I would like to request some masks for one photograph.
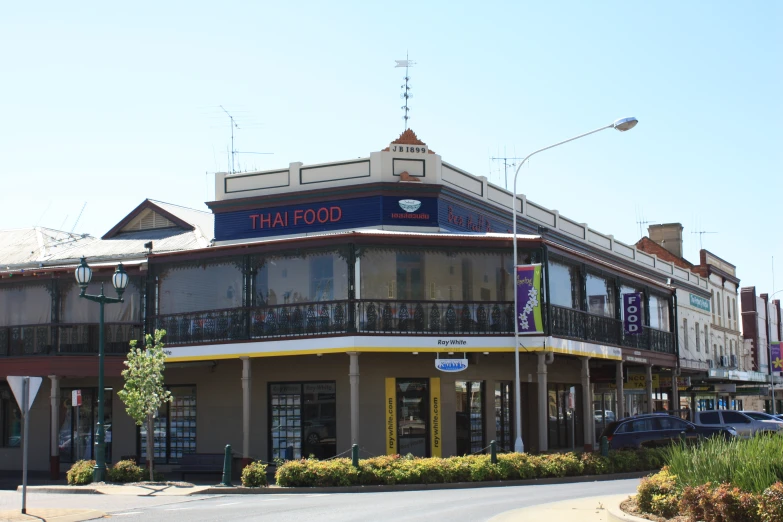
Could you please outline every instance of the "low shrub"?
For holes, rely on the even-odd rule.
[[[245,466],[242,471],[241,478],[242,485],[246,487],[264,487],[268,486],[268,482],[266,473],[267,465],[260,462],[253,462]]]
[[[759,515],[759,501],[757,496],[740,490],[740,489],[729,484],[722,484],[712,491],[712,503],[716,515],[715,522],[759,522],[762,520]]]
[[[758,510],[761,522],[783,522],[783,483],[777,482],[765,490],[760,496],[758,500]]]
[[[108,481],[121,483],[138,482],[144,480],[143,469],[138,466],[134,460],[122,460],[115,463],[113,467],[107,470],[107,477]]]
[[[684,487],[681,494],[679,504],[679,510],[681,514],[687,516],[690,520],[694,522],[706,519],[702,499],[711,496],[711,484],[707,483],[695,487],[691,486]]]
[[[93,477],[93,469],[96,463],[94,460],[79,460],[73,464],[66,474],[68,485],[83,485],[92,483]]]
[[[655,514],[669,518],[674,515],[666,513],[676,513],[679,498],[677,485],[676,476],[671,474],[665,466],[659,473],[643,478],[637,489],[637,493],[636,500],[640,510],[647,513]]]
[[[360,460],[358,469],[353,467],[349,459],[333,459],[325,461],[305,459],[280,463],[275,476],[279,486],[293,487],[411,484],[470,482],[576,476],[586,474],[599,474],[617,471],[631,471],[653,469],[644,467],[660,462],[660,453],[653,450],[611,452],[609,457],[592,454],[562,453],[539,455],[512,453],[498,455],[498,462],[492,465],[490,455],[473,455],[444,458],[417,458],[410,456],[389,455]]]

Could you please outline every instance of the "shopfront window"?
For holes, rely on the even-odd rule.
[[[553,449],[566,449],[582,446],[583,436],[582,422],[578,417],[576,409],[579,400],[578,395],[580,386],[575,385],[548,383],[548,416],[549,420],[548,433],[548,448]]]
[[[5,385],[0,385],[0,447],[20,447],[21,443],[21,413],[9,386]]]
[[[272,459],[282,459],[287,460],[298,459],[312,455],[320,460],[336,456],[336,384],[333,380],[326,382],[280,383],[270,384],[269,391],[270,439],[270,454]]]
[[[153,427],[153,456],[156,463],[162,464],[179,462],[183,455],[196,453],[196,431],[197,427],[196,404],[196,386],[173,386],[168,388],[171,393],[171,401],[163,405],[154,418]],[[140,428],[139,445],[139,453],[143,462],[147,460],[147,427],[145,422]]]
[[[512,421],[512,382],[510,381],[495,382],[494,399],[495,397],[495,410],[496,440],[499,448],[503,451],[512,451],[513,447],[512,432],[513,434]]]
[[[480,452],[485,447],[483,402],[484,398],[484,381],[456,381],[456,421],[457,455],[465,455]]]
[[[429,414],[430,410],[429,389],[429,379],[419,379],[400,378],[396,379],[397,391],[398,447],[399,455],[411,454],[417,457],[429,457]]]
[[[82,406],[76,406],[72,405],[72,396],[73,388],[61,388],[59,419],[60,423],[58,441],[59,446],[60,460],[67,463],[79,460],[95,460],[94,454],[96,437],[98,406],[98,388],[80,388],[82,401]],[[106,462],[112,462],[112,404],[113,392],[112,388],[105,388],[104,393],[104,426],[105,458]]]
[[[580,281],[577,267],[563,263],[550,260],[548,264],[549,276],[549,293],[548,300],[549,304],[568,308],[581,309],[581,302]]]
[[[666,298],[652,293],[649,298],[650,316],[650,322],[649,326],[656,329],[666,331],[670,331],[669,312],[669,300]]]
[[[159,314],[170,314],[222,309],[237,308],[242,306],[243,276],[240,267],[233,263],[225,262],[195,266],[186,265],[182,266],[171,266],[164,270],[159,281]]]
[[[348,298],[348,263],[336,253],[328,252],[326,253],[315,253],[301,256],[275,257],[265,258],[263,266],[256,272],[255,281],[256,305],[261,306],[272,306],[276,305],[337,300],[344,300]]]
[[[614,317],[615,311],[615,298],[614,283],[606,278],[596,275],[588,273],[586,279],[587,303],[589,313],[606,317]]]

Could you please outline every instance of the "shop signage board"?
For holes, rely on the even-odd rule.
[[[623,388],[627,390],[638,389],[646,389],[646,375],[642,374],[631,374],[627,376],[627,380]],[[656,374],[652,374],[652,389],[661,388],[660,381],[660,377]]]
[[[430,378],[431,422],[431,456],[438,458],[442,456],[442,446],[441,415],[440,378]]]
[[[544,331],[540,297],[541,293],[541,264],[534,264],[532,265],[520,265],[516,267],[516,291],[515,293],[517,314],[518,332],[521,334],[542,334]]]
[[[468,368],[468,359],[465,358],[461,359],[444,359],[436,358],[435,361],[435,366],[439,371],[448,372],[459,372],[464,370]]]
[[[386,402],[385,405],[386,410],[385,414],[386,422],[386,454],[391,455],[398,454],[397,445],[396,392],[396,379],[392,377],[385,379]]]
[[[710,301],[707,299],[693,294],[689,294],[689,301],[691,306],[698,308],[707,312],[710,312]]]
[[[677,378],[678,390],[686,390],[690,384],[690,377],[686,376],[678,376]],[[672,378],[667,376],[661,376],[659,379],[660,387],[664,389],[671,388],[672,384]]]
[[[643,330],[642,325],[642,312],[641,305],[643,301],[641,293],[633,293],[623,294],[623,326],[625,335],[637,335],[641,334]]]
[[[462,232],[472,232],[485,233],[489,232],[500,233],[511,233],[511,228],[508,222],[490,216],[467,207],[456,204],[449,201],[438,200],[438,224],[444,229]]]
[[[74,407],[77,407],[82,406],[82,399],[81,390],[72,390],[72,404],[70,404]]]

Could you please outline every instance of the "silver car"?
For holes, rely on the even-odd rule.
[[[727,410],[708,410],[695,412],[695,423],[707,426],[723,425],[734,427],[740,438],[749,438],[758,433],[772,433],[779,432],[783,433],[783,423],[772,420],[757,420],[745,413],[739,411]]]

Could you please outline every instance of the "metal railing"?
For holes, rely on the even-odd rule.
[[[97,354],[99,350],[99,324],[56,324],[47,324],[0,327],[0,356],[64,355],[71,354]],[[123,355],[128,352],[130,340],[141,340],[142,325],[138,323],[104,323],[105,353]]]

